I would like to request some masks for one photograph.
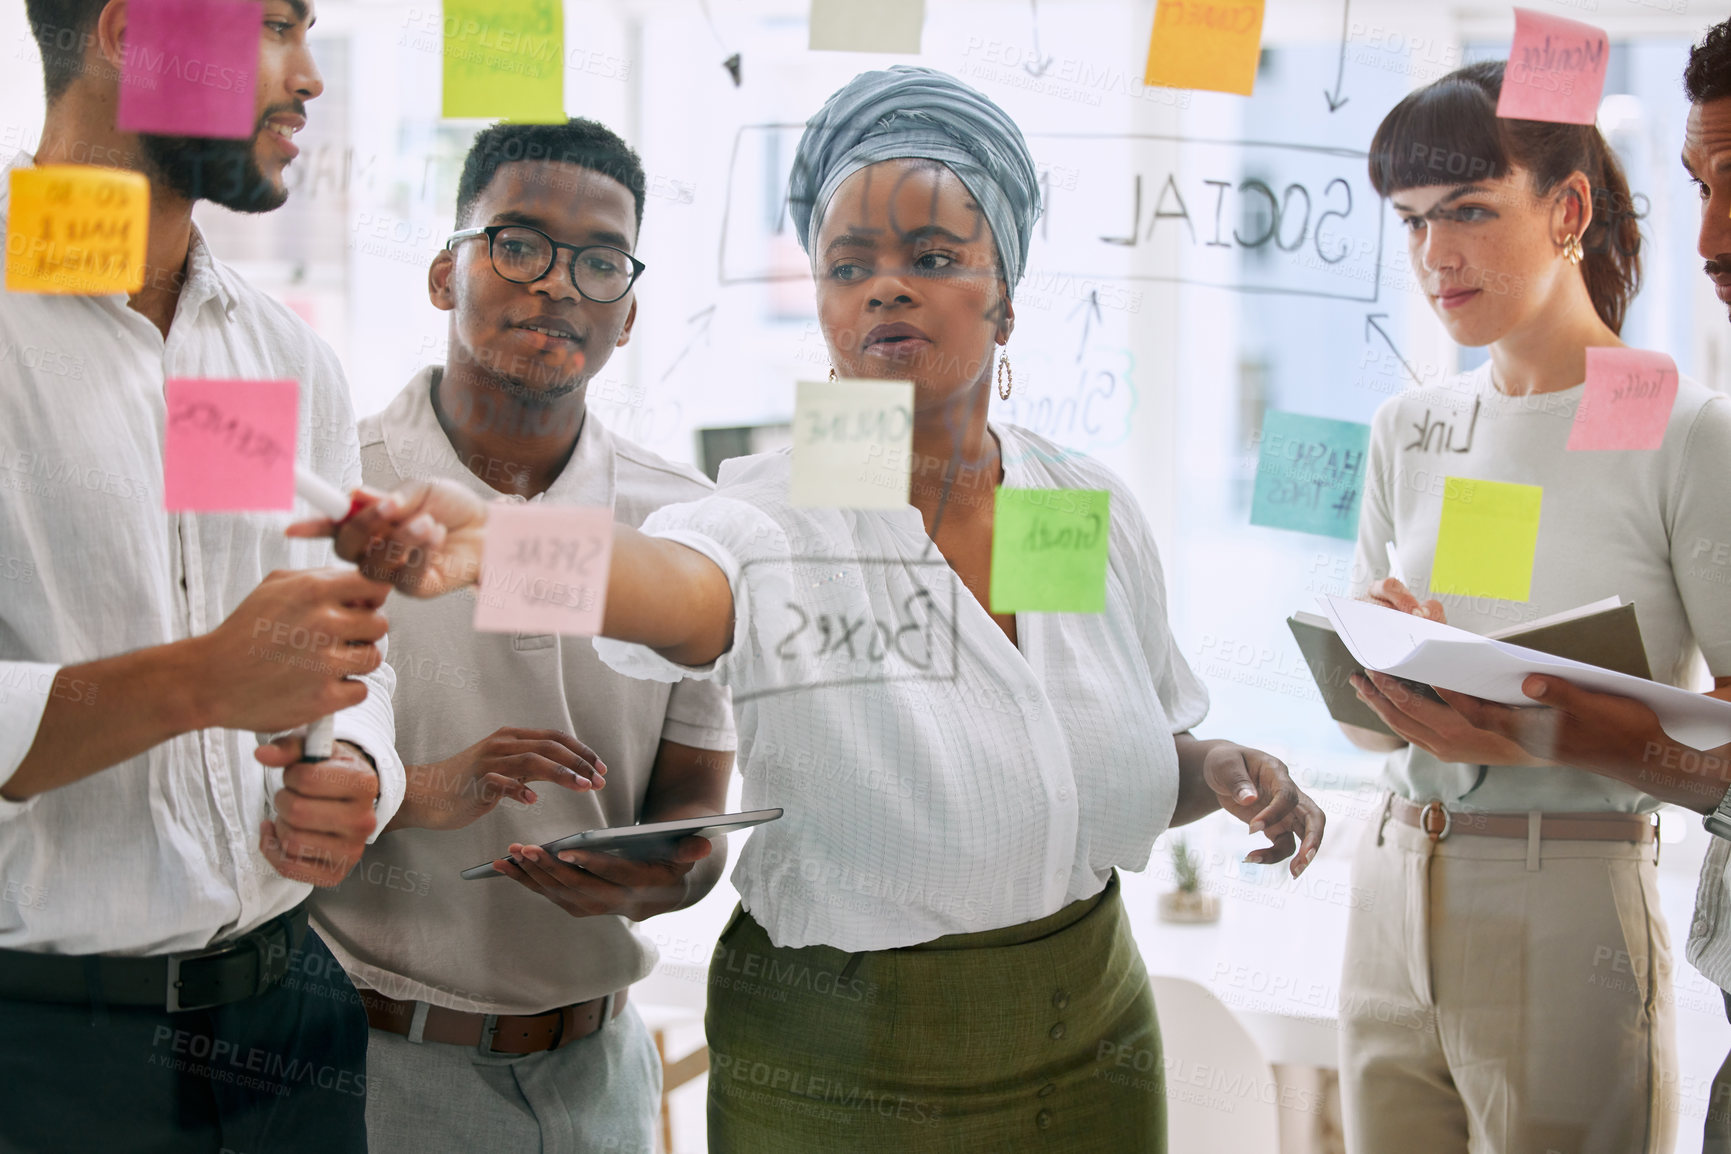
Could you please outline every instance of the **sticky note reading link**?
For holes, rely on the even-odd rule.
[[[1035,612],[1104,612],[1109,530],[1109,492],[1104,490],[999,488],[996,493],[993,534],[990,603],[992,613]]]
[[[546,633],[591,636],[598,634],[603,618],[613,538],[613,514],[611,508],[499,503],[490,506],[474,624],[476,631]]]
[[[145,175],[112,168],[80,165],[53,165],[13,170],[10,177],[6,250],[6,291],[54,294],[105,294],[137,291],[143,287],[148,224],[149,186]]]
[[[289,510],[293,504],[299,384],[295,380],[170,379],[165,384],[164,498],[167,511],[220,511]]]

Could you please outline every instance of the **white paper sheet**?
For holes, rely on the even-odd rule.
[[[1588,690],[1638,699],[1654,711],[1667,735],[1697,750],[1710,750],[1731,742],[1731,703],[1676,687],[1550,655],[1367,602],[1329,596],[1318,600],[1351,654],[1367,669],[1509,705],[1535,705],[1519,688],[1527,675],[1538,673],[1560,676]]]

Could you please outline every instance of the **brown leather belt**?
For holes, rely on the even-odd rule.
[[[1481,836],[1527,840],[1533,833],[1529,814],[1492,814],[1447,809],[1439,800],[1420,804],[1396,795],[1391,798],[1390,815],[1401,823],[1421,830],[1434,842],[1452,835]],[[1539,814],[1539,837],[1545,840],[1578,840],[1627,842],[1647,844],[1656,838],[1655,816],[1622,813]]]
[[[357,990],[371,1026],[413,1040],[475,1047],[483,1053],[517,1055],[553,1050],[596,1033],[610,1017],[616,1017],[626,1006],[628,987],[613,994],[534,1015],[516,1016],[464,1012],[413,1001],[395,1000],[371,990]],[[416,1038],[417,1014],[422,1016]]]

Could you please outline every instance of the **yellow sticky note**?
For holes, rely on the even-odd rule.
[[[6,246],[6,287],[8,291],[61,294],[103,294],[139,291],[143,286],[148,225],[149,185],[143,174],[99,166],[53,165],[15,170],[11,173]]]
[[[1248,95],[1252,94],[1260,53],[1264,0],[1158,0],[1145,75],[1145,84]]]
[[[505,119],[529,123],[562,123],[566,120],[563,102],[563,7],[560,0],[445,0],[443,7],[443,117]]]
[[[1461,595],[1524,602],[1529,600],[1540,519],[1542,487],[1448,476],[1445,481],[1443,505],[1430,584],[1431,593]]]

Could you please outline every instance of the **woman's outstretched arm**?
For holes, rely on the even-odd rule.
[[[438,596],[479,582],[488,504],[471,491],[448,480],[407,482],[387,496],[363,493],[356,501],[363,506],[339,524],[328,519],[301,521],[289,530],[293,536],[333,536],[338,555],[357,564],[367,576],[392,583],[400,591],[418,597]],[[689,547],[616,524],[602,630],[605,637],[647,645],[675,663],[699,667],[723,655],[731,643],[734,607],[727,577],[713,561]]]

